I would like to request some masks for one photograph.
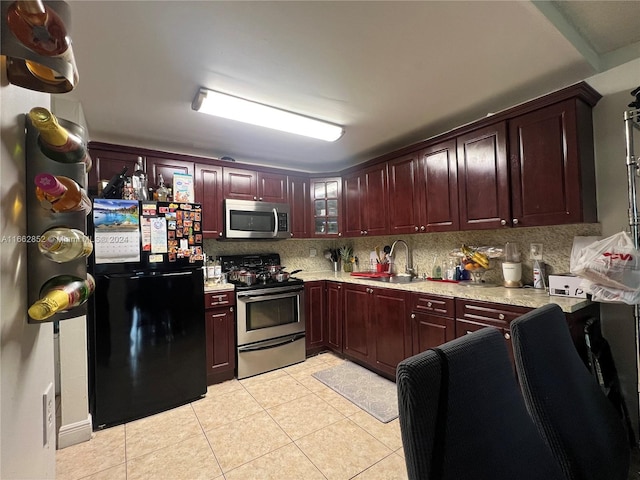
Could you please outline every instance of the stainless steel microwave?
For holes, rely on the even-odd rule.
[[[290,209],[288,204],[282,203],[273,203],[230,199],[226,199],[225,204],[225,221],[224,230],[226,239],[279,239],[290,238]]]

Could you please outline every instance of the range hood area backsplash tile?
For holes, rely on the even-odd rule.
[[[546,267],[546,273],[568,273],[572,245],[574,236],[601,236],[601,224],[576,224],[569,225],[546,227],[512,228],[508,229],[437,233],[363,238],[346,238],[338,240],[306,239],[293,239],[274,241],[230,241],[204,240],[205,254],[214,256],[278,252],[281,257],[281,263],[289,271],[300,269],[306,272],[333,271],[333,264],[322,255],[326,249],[349,245],[354,248],[355,255],[359,257],[361,271],[369,269],[369,254],[378,245],[381,249],[399,239],[405,240],[413,252],[413,262],[420,275],[424,273],[430,274],[435,257],[444,260],[452,250],[460,247],[462,243],[475,246],[487,245],[502,246],[507,242],[516,243],[521,253],[523,268],[522,280],[526,285],[533,282],[532,262],[529,258],[530,243],[543,243],[543,256]],[[487,272],[485,278],[488,282],[501,283],[503,280],[499,262],[495,262],[496,268]],[[403,245],[398,245],[395,257],[396,270],[402,271],[406,262]],[[316,257],[309,256],[314,248],[316,252]]]

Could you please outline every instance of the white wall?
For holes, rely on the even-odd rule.
[[[34,105],[49,107],[51,96],[9,85],[6,78],[4,56],[0,62],[0,117],[1,121],[0,156],[0,237],[4,238],[0,245],[0,479],[55,479],[55,434],[50,435],[48,447],[43,447],[43,427],[42,396],[48,386],[54,383],[53,323],[33,325],[27,323],[26,264],[26,243],[12,241],[11,236],[26,235],[25,194],[24,115]]]

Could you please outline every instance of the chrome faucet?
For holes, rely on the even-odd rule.
[[[392,244],[389,256],[393,256],[396,246],[399,242],[403,244],[405,248],[406,260],[405,274],[415,278],[416,274],[413,267],[412,260],[412,255],[410,250],[406,242],[402,240],[397,240]]]

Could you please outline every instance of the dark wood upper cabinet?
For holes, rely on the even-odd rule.
[[[536,226],[597,221],[591,109],[579,100],[573,99],[513,118],[509,123],[511,183],[512,189],[512,224],[520,226]]]
[[[257,200],[260,201],[276,203],[288,203],[288,189],[287,176],[282,174],[278,174],[262,172],[258,172],[257,177],[257,184],[258,188],[257,195]]]
[[[361,204],[364,200],[361,185],[362,177],[359,173],[343,177],[343,213],[344,235],[351,237],[364,235],[364,229],[362,221],[361,208]]]
[[[389,186],[389,228],[392,235],[401,234],[416,233],[420,231],[420,212],[421,204],[425,201],[424,196],[425,192],[420,190],[418,184],[421,177],[419,171],[420,167],[419,154],[411,153],[388,162]]]
[[[311,236],[321,238],[334,238],[342,236],[343,231],[342,198],[342,179],[339,177],[330,177],[326,178],[310,178],[310,192],[311,202],[310,206]]]
[[[122,172],[123,167],[127,167],[127,171],[125,175],[130,176],[135,172],[138,157],[135,153],[115,152],[106,150],[90,148],[89,152],[93,162],[93,167],[88,173],[88,185],[86,187],[90,194],[97,195],[98,191],[98,184],[100,180],[110,180],[113,176]]]
[[[460,230],[495,229],[510,225],[510,201],[509,178],[506,141],[506,122],[500,122],[457,137],[458,186]]]
[[[162,175],[166,187],[173,189],[173,177],[174,173],[194,175],[194,162],[190,162],[181,160],[146,156],[146,170],[148,177],[148,187],[155,190],[159,185],[159,176]]]
[[[387,163],[367,168],[361,172],[344,177],[343,181],[345,236],[385,235],[389,233],[389,205],[388,194]]]
[[[222,184],[222,167],[218,166],[198,163],[195,167],[194,189],[195,195],[195,200],[202,205],[202,230],[205,238],[217,238],[222,236],[223,232]]]
[[[289,203],[290,209],[290,226],[292,238],[307,238],[311,237],[311,210],[309,204],[310,200],[309,185],[309,179],[305,177],[288,176],[288,181]]]
[[[242,200],[271,202],[278,203],[288,203],[288,193],[287,176],[283,174],[277,174],[236,168],[224,167],[223,172],[223,195],[225,199],[229,198]]]
[[[247,170],[235,168],[223,167],[223,197],[225,198],[254,201],[257,200],[257,172],[251,170]]]
[[[429,147],[421,152],[418,174],[418,182],[420,194],[420,225],[419,230],[429,232],[452,231],[459,229],[459,220],[457,162],[456,140],[449,140]]]
[[[458,230],[459,224],[456,149],[456,141],[453,139],[430,146],[419,152],[409,154],[388,162],[389,180],[389,188],[390,234],[417,233]]]

